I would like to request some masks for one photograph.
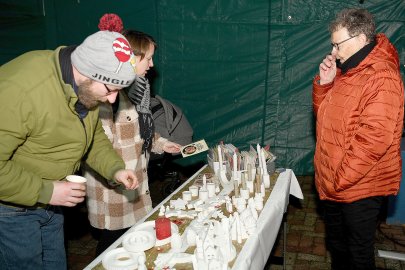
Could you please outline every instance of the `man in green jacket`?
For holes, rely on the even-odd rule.
[[[123,184],[128,189],[136,189],[139,183],[133,171],[125,169],[125,164],[113,148],[106,136],[98,118],[98,104],[102,102],[114,103],[119,90],[131,84],[135,78],[132,52],[126,39],[120,33],[101,31],[90,36],[78,47],[60,47],[53,51],[44,50],[25,53],[0,67],[0,261],[1,269],[66,269],[66,260],[63,235],[63,217],[60,206],[72,207],[85,199],[85,184],[62,181],[67,175],[76,173],[82,160],[114,185]]]

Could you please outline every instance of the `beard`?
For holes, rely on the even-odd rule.
[[[99,102],[94,95],[93,95],[91,90],[90,87],[92,83],[92,80],[89,79],[84,81],[78,87],[78,96],[80,103],[81,103],[87,108],[85,109],[91,110],[95,108],[99,105]]]

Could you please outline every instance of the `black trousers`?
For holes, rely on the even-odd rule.
[[[331,255],[332,261],[332,269],[337,270],[343,269],[348,270],[356,269],[357,270],[366,270],[376,269],[375,264],[375,255],[374,251],[375,235],[377,225],[378,217],[382,207],[384,196],[366,198],[352,203],[341,203],[329,201],[324,201],[324,208],[326,232],[326,246]]]

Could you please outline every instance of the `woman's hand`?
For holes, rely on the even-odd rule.
[[[138,188],[139,185],[138,180],[133,170],[120,170],[115,173],[114,178],[117,181],[115,182],[122,183],[126,188],[127,189],[133,190],[137,188]]]
[[[182,146],[178,144],[173,142],[168,141],[166,142],[165,142],[163,146],[163,150],[168,153],[179,153]]]
[[[320,81],[320,85],[328,84],[329,83],[333,81],[336,75],[336,59],[335,55],[327,55],[319,66]]]

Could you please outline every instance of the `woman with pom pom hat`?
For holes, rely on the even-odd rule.
[[[120,188],[109,188],[105,183],[105,179],[87,167],[83,174],[87,179],[87,205],[90,224],[100,232],[100,236],[96,251],[96,255],[100,254],[114,242],[128,229],[152,210],[152,203],[149,191],[147,169],[150,152],[163,153],[180,153],[180,145],[169,141],[154,132],[154,125],[150,109],[150,90],[149,83],[145,76],[150,68],[153,67],[153,57],[156,45],[152,37],[142,32],[131,30],[122,30],[123,25],[121,19],[115,14],[105,14],[100,20],[99,26],[100,30],[109,31],[120,31],[128,40],[134,56],[132,63],[136,77],[135,82],[117,95],[117,101],[111,105],[105,104],[100,106],[100,116],[103,127],[115,150],[120,153],[126,164],[126,168],[134,171],[140,181],[139,187],[135,190],[124,190]]]

